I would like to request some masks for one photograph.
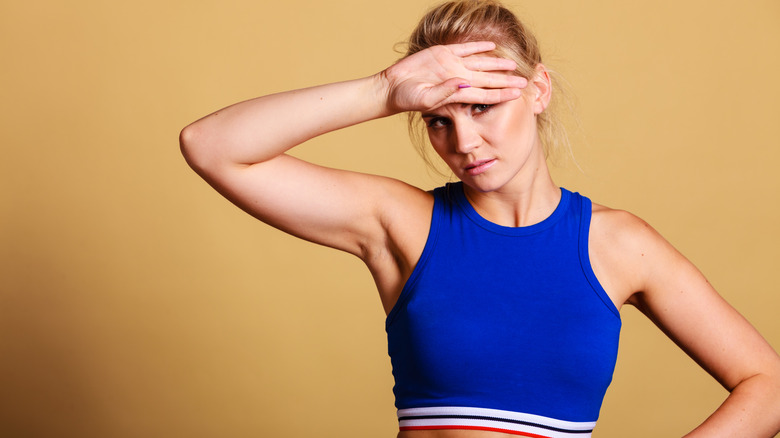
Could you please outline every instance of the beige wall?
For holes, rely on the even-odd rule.
[[[186,123],[234,101],[285,89],[371,74],[396,59],[392,44],[403,39],[429,3],[410,0],[389,3],[349,0],[266,3],[255,0],[204,1],[6,1],[0,8],[0,146],[0,435],[12,437],[391,437],[396,428],[381,308],[368,274],[357,259],[293,239],[255,221],[219,197],[188,169],[178,153],[177,134]],[[627,209],[648,220],[694,261],[726,297],[780,349],[780,296],[776,280],[780,231],[780,147],[780,4],[775,0],[654,2],[528,0],[514,8],[535,28],[552,64],[568,78],[577,100],[581,128],[572,132],[581,172],[570,161],[555,170],[557,182],[608,205]],[[726,393],[634,309],[626,307],[618,370],[604,405],[596,437],[678,436],[708,415]],[[322,163],[398,177],[427,188],[437,185],[408,145],[402,120],[394,117],[327,136],[301,148],[300,155]]]

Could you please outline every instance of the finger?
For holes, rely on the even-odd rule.
[[[482,104],[496,104],[517,99],[522,95],[522,90],[518,88],[484,89],[472,87],[460,89],[449,98],[449,103]]]
[[[484,72],[474,72],[468,84],[473,87],[490,89],[511,88],[525,88],[528,84],[528,80],[525,78],[511,74]]]
[[[422,110],[431,110],[455,101],[456,96],[461,90],[470,89],[467,81],[461,78],[452,78],[442,83],[427,89],[420,102],[422,106]]]
[[[485,56],[471,55],[473,56],[465,57],[462,61],[464,66],[470,70],[477,71],[514,71],[517,66],[516,62],[510,59],[489,56]]]
[[[488,41],[479,41],[475,42],[471,42],[447,45],[447,46],[453,54],[463,57],[471,55],[478,53],[494,50],[496,46],[495,43]]]

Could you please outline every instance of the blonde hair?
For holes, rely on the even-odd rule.
[[[515,74],[531,80],[535,75],[537,65],[543,62],[537,39],[533,35],[513,13],[496,0],[455,0],[440,4],[429,11],[420,21],[408,40],[405,57],[432,46],[477,41],[493,41],[497,47],[489,54],[514,60],[517,65]],[[537,128],[546,158],[555,157],[559,151],[570,151],[567,133],[556,115],[557,101],[562,100],[557,90],[560,81],[554,72],[549,72],[553,83],[552,99],[546,110],[537,116]],[[419,113],[409,112],[409,133],[420,154],[428,164],[435,168],[425,148],[427,134]]]

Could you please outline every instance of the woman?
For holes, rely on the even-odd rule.
[[[419,438],[527,436],[590,436],[614,368],[620,324],[619,308],[626,303],[636,306],[731,392],[725,403],[689,436],[772,436],[780,430],[780,358],[755,330],[715,292],[699,271],[639,217],[599,205],[553,184],[545,159],[556,142],[555,125],[548,115],[554,87],[534,39],[508,10],[491,0],[447,2],[428,13],[413,34],[406,57],[372,77],[260,97],[222,109],[186,127],[181,134],[182,151],[192,167],[223,195],[262,221],[300,238],[352,253],[363,260],[373,276],[385,311],[401,438]],[[286,155],[286,150],[325,133],[403,111],[422,117],[432,146],[460,182],[428,192],[393,179],[321,167]]]

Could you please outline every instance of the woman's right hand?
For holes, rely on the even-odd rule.
[[[451,103],[484,104],[493,104],[518,98],[521,94],[521,89],[527,87],[527,79],[513,74],[516,64],[513,60],[482,54],[495,49],[495,43],[484,41],[430,47],[405,58],[380,73],[379,77],[385,82],[387,101],[387,109],[390,114],[408,111],[429,111]]]

